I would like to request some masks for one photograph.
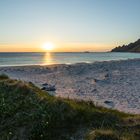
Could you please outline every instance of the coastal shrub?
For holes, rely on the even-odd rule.
[[[6,74],[5,74],[1,74],[0,76],[0,80],[10,79],[9,78]]]

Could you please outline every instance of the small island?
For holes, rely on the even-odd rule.
[[[140,53],[140,40],[139,38],[136,42],[128,44],[129,45],[125,45],[117,47],[111,50],[111,52],[135,52]]]

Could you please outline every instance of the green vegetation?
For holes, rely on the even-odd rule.
[[[10,78],[6,75],[4,74],[3,74],[0,75],[0,80],[5,80]]]
[[[83,140],[81,139],[90,140],[138,140],[140,137],[140,116],[132,115],[123,113],[113,110],[106,109],[102,107],[97,107],[91,102],[78,101],[58,98],[50,96],[47,92],[42,91],[31,83],[26,83],[21,81],[9,79],[7,76],[1,75],[0,78],[0,140]]]
[[[111,130],[96,130],[92,132],[87,136],[87,140],[94,140],[92,139],[97,140],[119,140],[119,138],[116,133],[115,133]]]

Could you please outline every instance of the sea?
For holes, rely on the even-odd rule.
[[[0,53],[0,67],[7,66],[16,66],[33,65],[43,65],[60,64],[67,64],[84,63],[92,63],[98,61],[103,61],[120,60],[124,60],[129,59],[140,58],[140,53],[128,53],[110,52],[84,52],[66,53],[43,53],[45,52],[39,53],[31,53],[28,52],[24,53]]]

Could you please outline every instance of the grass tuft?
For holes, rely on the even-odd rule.
[[[90,132],[91,133],[87,136],[87,140],[119,140],[118,135],[117,137],[116,133],[111,130],[97,130]]]

